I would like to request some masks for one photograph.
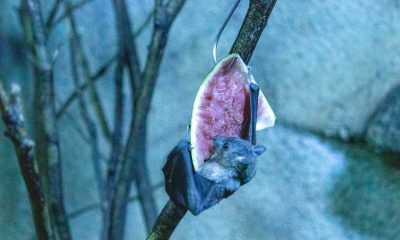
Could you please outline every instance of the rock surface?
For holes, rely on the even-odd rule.
[[[395,152],[400,153],[400,84],[390,92],[382,102],[375,113],[367,129],[367,140],[372,144],[383,150],[391,151]]]

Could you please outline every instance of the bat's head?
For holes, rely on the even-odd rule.
[[[256,158],[266,151],[266,147],[257,145],[256,146],[252,145],[249,141],[242,139],[238,137],[228,137],[216,136],[214,139],[215,154],[220,162],[222,164],[226,167],[236,167],[239,163],[244,164],[253,164],[256,162]]]

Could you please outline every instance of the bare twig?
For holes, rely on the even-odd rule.
[[[150,188],[150,182],[146,162],[146,131],[148,114],[156,80],[158,76],[160,66],[167,40],[170,26],[186,0],[174,0],[162,5],[161,1],[156,1],[156,5],[153,34],[144,71],[139,78],[143,80],[139,84],[133,85],[136,90],[132,92],[135,100],[132,110],[133,117],[127,143],[126,152],[121,167],[121,172],[117,179],[115,194],[113,194],[110,207],[112,211],[111,222],[112,223],[111,232],[112,239],[122,239],[124,230],[126,209],[129,192],[133,178],[139,193],[139,197],[144,213],[146,224],[148,231],[154,222],[157,215],[156,205],[152,194],[146,194],[146,189]],[[123,1],[115,0],[116,9],[118,9],[118,2],[123,5]],[[137,78],[137,72],[132,77]]]
[[[61,14],[58,18],[54,19],[55,15],[52,19],[49,18],[46,24],[49,31],[55,27],[56,25],[60,23],[68,17],[68,13],[67,10]],[[71,10],[73,12],[83,7],[87,4],[95,0],[83,0],[79,2],[72,5]]]
[[[83,126],[81,126],[76,117],[77,116],[75,116],[69,112],[66,112],[65,116],[67,117],[71,124],[70,125],[75,131],[82,139],[83,140],[88,144],[90,144],[90,137],[87,135],[85,130]]]
[[[85,129],[81,126],[80,125],[75,116],[68,112],[66,112],[66,117],[68,117],[69,121],[70,121],[74,131],[76,131],[77,134],[89,145],[91,145],[91,141],[90,137],[86,135],[86,133]],[[104,152],[100,152],[100,155],[102,162],[108,162],[108,157]]]
[[[123,109],[123,96],[120,88],[122,83],[123,75],[125,66],[128,70],[131,89],[131,95],[133,99],[140,80],[140,65],[133,34],[132,33],[132,24],[127,11],[127,6],[125,0],[113,0],[115,12],[117,33],[119,45],[118,56],[118,62],[115,79],[116,85],[116,102],[115,123],[122,121]],[[107,172],[108,174],[106,185],[107,187],[107,219],[105,223],[102,235],[102,240],[113,239],[122,239],[125,220],[125,212],[118,212],[122,209],[115,209],[115,199],[119,198],[116,185],[117,183],[116,179],[120,174],[121,156],[123,149],[121,139],[117,139],[119,134],[121,138],[121,128],[115,125],[114,136],[112,147],[112,153],[110,164]],[[118,217],[114,219],[114,215],[118,215]],[[132,108],[135,106],[132,103]],[[132,114],[135,114],[133,109]]]
[[[106,183],[105,187],[106,199],[105,198],[106,205],[104,222],[102,232],[102,239],[105,240],[109,239],[109,232],[111,228],[111,208],[110,201],[112,197],[113,191],[115,187],[115,180],[119,170],[124,148],[123,144],[124,140],[123,129],[124,121],[124,105],[125,99],[123,89],[123,60],[119,54],[119,59],[116,67],[115,76],[115,100],[114,123],[114,128],[111,149],[111,153],[110,160],[108,164]]]
[[[271,12],[277,0],[251,0],[247,14],[240,31],[236,39],[231,51],[239,54],[247,64],[248,63],[252,55],[258,41],[266,25]],[[156,240],[161,240],[168,239],[185,214],[187,210],[181,208],[169,200],[166,204],[163,210],[158,217],[147,239]]]
[[[12,141],[19,163],[20,170],[22,174],[28,193],[32,211],[33,218],[35,226],[37,239],[52,240],[53,237],[52,232],[51,223],[43,187],[36,160],[35,160],[33,151],[34,143],[27,135],[24,126],[24,120],[21,103],[19,86],[14,85],[11,94],[11,99],[8,98],[0,81],[0,113],[6,128],[5,134]]]
[[[131,89],[131,95],[133,100],[140,82],[140,65],[133,34],[132,33],[132,24],[128,14],[125,0],[113,0],[115,12],[117,33],[118,37],[119,45],[118,57],[119,61],[116,73],[116,83],[119,78],[123,79],[123,70],[126,66],[128,70]],[[126,196],[120,196],[117,187],[117,179],[121,174],[118,169],[121,164],[121,157],[115,155],[122,150],[119,147],[119,141],[114,141],[112,148],[112,156],[108,171],[107,185],[108,197],[108,201],[107,220],[105,228],[103,232],[103,240],[112,239],[118,240],[123,238],[123,232],[125,221],[125,209],[121,208],[116,208],[115,203],[118,199]],[[132,116],[135,116],[135,108],[133,103],[132,106]],[[114,132],[115,137],[118,133],[119,129],[116,128]],[[154,199],[150,203],[155,207]],[[117,99],[116,104],[120,104]],[[145,211],[144,215],[149,215]],[[147,195],[152,195],[151,193],[147,193]],[[127,188],[126,192],[130,192]],[[141,195],[140,190],[138,195]]]
[[[88,86],[88,82],[84,82],[86,83],[83,83],[71,93],[61,105],[58,110],[57,113],[57,119],[60,119],[62,116],[67,110],[76,98],[86,90]],[[115,60],[115,56],[112,56],[109,60],[100,67],[99,68],[92,77],[94,83],[95,83],[102,78],[105,73],[109,70]]]
[[[78,217],[90,211],[96,210],[102,207],[102,204],[98,203],[93,203],[71,212],[71,213],[68,214],[68,218],[71,219]],[[160,182],[152,187],[152,188],[149,190],[154,191],[164,186],[164,182]],[[138,200],[139,199],[138,195],[136,195],[128,198],[128,202],[131,203]]]
[[[133,32],[133,36],[136,37],[140,35],[146,28],[150,23],[155,13],[155,9],[154,7],[148,15],[147,15],[145,19],[141,25],[137,30]]]
[[[81,115],[89,133],[90,139],[92,161],[94,168],[95,177],[98,187],[99,197],[101,202],[104,202],[105,198],[104,183],[103,175],[101,167],[101,156],[99,147],[97,129],[96,125],[94,121],[90,115],[86,102],[82,94],[78,94],[79,103]],[[78,48],[79,48],[80,37],[79,36],[76,27],[76,23],[71,8],[72,5],[70,1],[66,1],[66,8],[68,13],[70,26],[71,29],[70,46],[71,63],[73,80],[76,88],[79,89],[80,84],[80,80],[77,63],[79,56],[78,57],[79,52]],[[106,215],[105,209],[105,205],[101,203],[101,208],[103,216],[104,220]]]
[[[115,98],[114,128],[111,153],[110,162],[108,167],[106,191],[109,199],[111,196],[111,191],[115,183],[115,179],[118,167],[121,161],[123,150],[123,129],[124,121],[123,123],[124,111],[124,103],[125,99],[123,91],[123,61],[124,60],[120,59],[117,64],[115,76],[115,92],[116,100]]]
[[[140,70],[140,64],[136,48],[135,40],[132,31],[132,24],[128,14],[125,0],[113,0],[115,11],[116,19],[116,23],[119,45],[119,54],[123,61],[123,65],[127,67],[129,72],[129,78],[131,83],[132,93],[133,97],[136,93],[136,89],[138,88],[141,77]]]
[[[45,27],[46,25],[46,30],[47,32],[51,29],[54,19],[55,18],[57,13],[60,8],[62,0],[56,0],[51,8],[50,13],[46,21]]]
[[[94,80],[91,73],[88,59],[84,51],[80,38],[79,34],[76,29],[77,28],[72,28],[73,31],[76,38],[76,45],[75,50],[78,57],[77,62],[82,68],[83,75],[86,83],[87,83],[90,95],[90,98],[100,123],[100,127],[103,134],[106,139],[110,141],[111,139],[111,131],[108,124],[106,115],[103,107],[101,101],[99,94],[94,83]],[[72,6],[67,10],[67,14],[69,17],[72,13]]]
[[[52,223],[57,232],[56,236],[60,239],[67,240],[71,239],[70,231],[64,205],[64,195],[62,185],[62,178],[61,157],[57,129],[55,102],[55,92],[52,65],[47,42],[43,21],[40,4],[37,0],[23,0],[20,10],[22,23],[24,27],[26,39],[33,59],[33,67],[35,79],[34,100],[34,117],[33,122],[35,127],[34,132],[34,138],[36,143],[35,154],[39,161],[39,170],[44,180],[45,194],[49,197],[50,203],[50,214]]]

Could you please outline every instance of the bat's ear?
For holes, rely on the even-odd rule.
[[[258,157],[259,156],[265,152],[266,151],[266,147],[259,145],[257,145],[253,147],[254,153],[254,155]]]

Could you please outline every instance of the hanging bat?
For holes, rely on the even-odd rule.
[[[242,185],[248,182],[255,176],[257,157],[261,155],[267,148],[255,145],[256,141],[255,129],[257,117],[257,110],[259,87],[254,83],[250,83],[250,120],[247,140],[236,137],[215,136],[214,142],[215,153],[199,167],[201,168],[196,172],[193,168],[190,152],[190,144],[188,140],[181,140],[178,144],[167,157],[167,162],[163,169],[165,180],[165,188],[172,201],[177,205],[189,210],[192,214],[196,215],[216,204],[221,200],[229,196],[234,192]]]

